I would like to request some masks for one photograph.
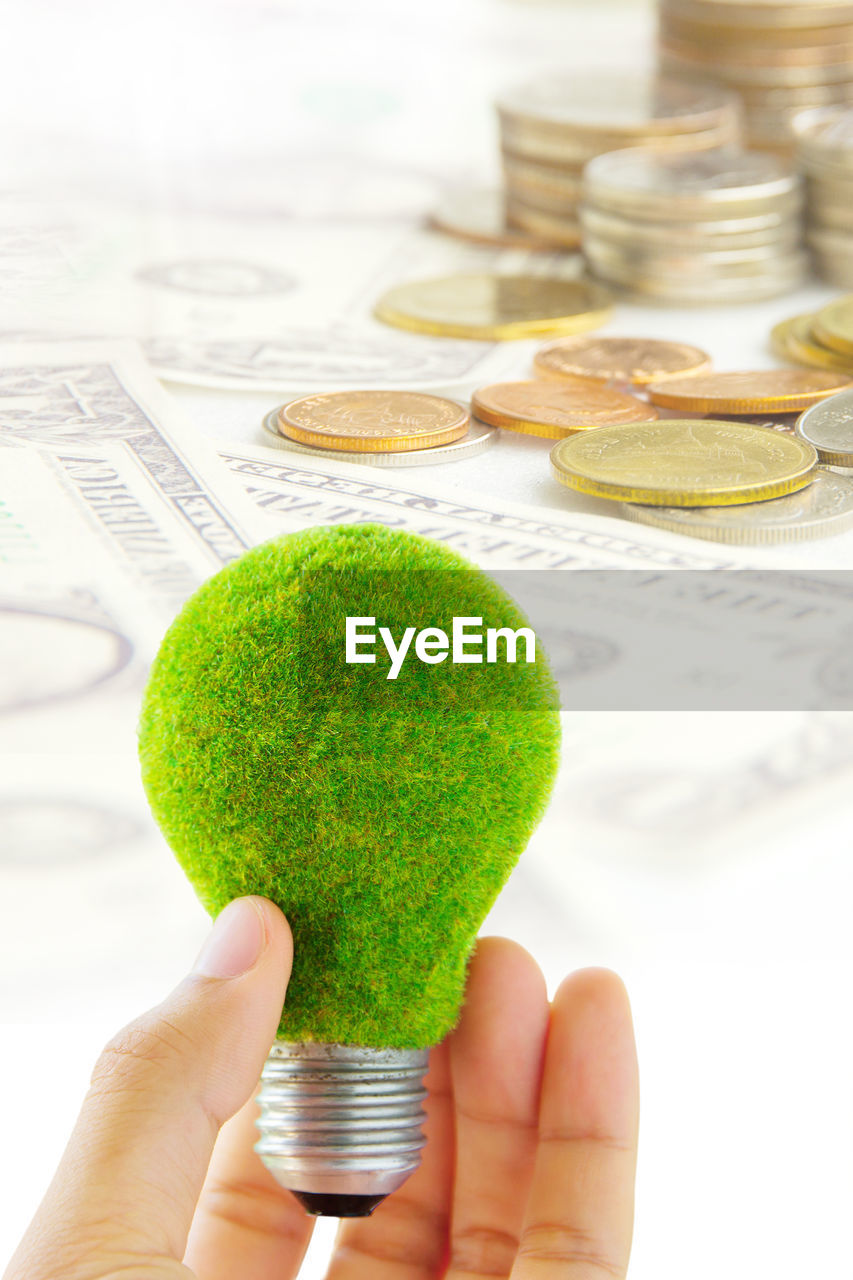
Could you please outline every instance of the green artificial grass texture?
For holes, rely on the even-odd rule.
[[[517,663],[425,665],[415,659],[414,645],[396,681],[386,679],[390,661],[377,637],[375,665],[345,665],[345,616],[373,616],[399,640],[406,626],[451,628],[453,616],[482,616],[484,626],[527,626],[519,608],[488,576],[440,543],[373,524],[310,528],[258,546],[207,581],[189,600],[168,630],[151,671],[140,719],[140,752],[143,780],[154,815],[203,904],[214,915],[236,896],[253,893],[270,897],[287,914],[295,939],[294,967],[279,1031],[280,1038],[384,1047],[427,1047],[440,1041],[456,1022],[477,930],[544,812],[558,762],[560,728],[558,691],[537,645],[536,664]]]

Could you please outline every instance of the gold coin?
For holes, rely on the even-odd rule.
[[[537,376],[556,379],[578,376],[593,378],[599,381],[629,383],[639,386],[710,369],[711,358],[699,348],[682,343],[640,338],[602,337],[579,336],[560,339],[541,348],[534,357],[534,368]]]
[[[814,338],[812,328],[814,317],[813,313],[805,313],[780,322],[771,330],[771,346],[775,353],[784,359],[809,366],[833,370],[848,374],[853,378],[853,354],[846,356],[825,347]]]
[[[550,452],[553,473],[558,481],[570,488],[601,497],[656,506],[710,506],[762,501],[804,488],[818,462],[815,448],[794,437],[736,422],[674,419],[636,426],[608,427],[561,441]]]
[[[470,416],[466,409],[451,400],[429,394],[391,390],[365,390],[316,394],[296,399],[283,406],[278,413],[278,427],[282,434],[292,440],[329,449],[362,452],[404,452],[444,445],[461,438],[469,430]]]
[[[853,295],[846,295],[820,310],[813,319],[813,334],[817,340],[833,350],[848,355],[853,354]]]
[[[578,332],[598,327],[608,319],[610,294],[597,284],[532,275],[504,275],[485,273],[450,276],[400,285],[387,292],[374,310],[377,318],[393,326],[417,332],[443,336],[495,340],[535,337],[540,334]]]
[[[472,411],[480,421],[509,430],[554,439],[560,439],[577,432],[612,424],[652,421],[659,416],[654,408],[632,396],[608,389],[593,379],[578,377],[555,382],[533,380],[498,383],[479,389],[472,398]]]
[[[755,371],[710,373],[651,384],[647,389],[652,402],[660,406],[690,412],[744,414],[773,411],[785,413],[803,409],[850,386],[850,378],[827,371],[811,371],[795,369],[776,369]]]

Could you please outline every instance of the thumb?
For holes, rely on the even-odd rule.
[[[254,1092],[278,1025],[292,962],[292,940],[285,916],[267,899],[251,897],[233,900],[218,917],[189,977],[160,1005],[125,1028],[106,1046],[94,1070],[91,1087],[54,1181],[6,1275],[6,1280],[46,1280],[62,1276],[82,1280],[129,1268],[134,1275],[147,1276],[146,1263],[157,1265],[157,1276],[172,1274],[163,1261],[182,1259],[188,1231],[219,1128]]]

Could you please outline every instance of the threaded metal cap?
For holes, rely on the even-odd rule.
[[[254,1148],[278,1182],[296,1194],[309,1211],[345,1216],[361,1216],[402,1184],[420,1163],[420,1152],[426,1141],[420,1129],[426,1117],[421,1105],[427,1094],[422,1083],[428,1060],[428,1050],[399,1050],[316,1043],[275,1042],[265,1065],[258,1100],[262,1112],[257,1122],[261,1137]]]

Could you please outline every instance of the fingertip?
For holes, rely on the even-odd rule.
[[[515,940],[500,936],[488,936],[478,939],[470,964],[467,989],[469,997],[483,987],[494,996],[506,1000],[508,996],[526,997],[535,1003],[547,1002],[547,989],[544,976],[538,964],[531,954]]]
[[[576,1007],[579,1013],[583,1011],[626,1015],[631,1020],[631,1006],[626,986],[620,976],[612,970],[602,967],[588,967],[573,972],[563,979],[558,988],[553,1001],[554,1007],[569,1005]]]
[[[548,1066],[545,1079],[554,1095],[569,1094],[581,1124],[591,1132],[599,1128],[627,1132],[636,1132],[638,1097],[638,1067],[630,1003],[625,985],[617,974],[608,969],[588,968],[573,973],[562,982],[553,1001],[549,1035]]]

